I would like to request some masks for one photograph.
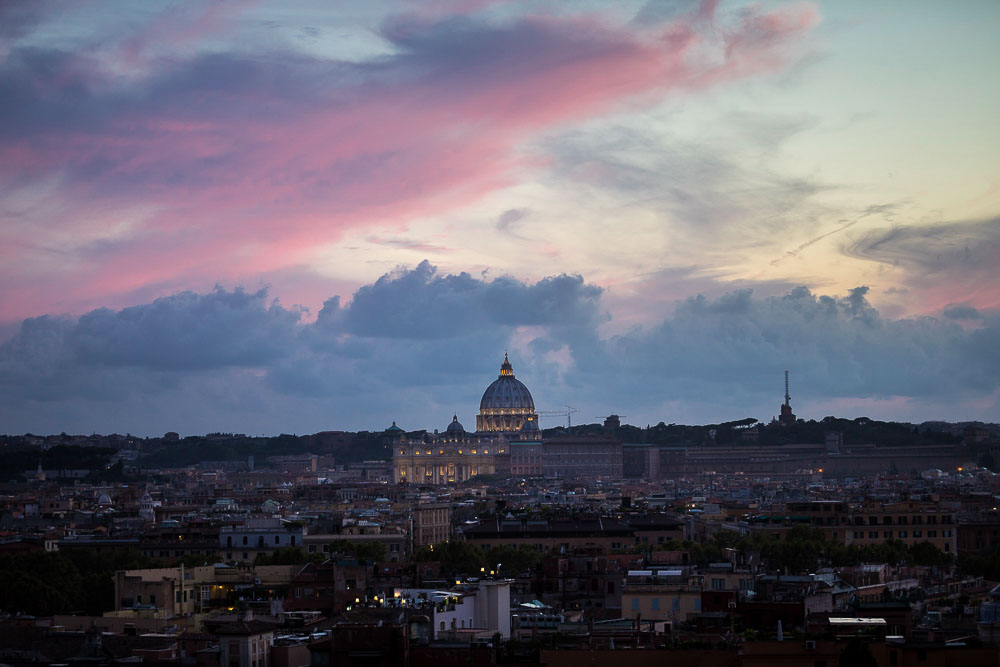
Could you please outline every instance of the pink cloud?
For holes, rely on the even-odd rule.
[[[403,230],[408,220],[451,212],[526,177],[532,166],[517,148],[540,133],[620,109],[778,69],[786,64],[788,47],[818,20],[812,7],[799,5],[767,12],[750,10],[732,27],[721,30],[725,57],[705,66],[691,56],[704,45],[697,22],[714,21],[714,2],[705,2],[701,14],[640,32],[595,16],[560,17],[530,16],[506,26],[477,26],[464,33],[452,26],[424,25],[402,34],[389,25],[386,35],[397,40],[398,55],[359,67],[299,60],[261,64],[223,58],[205,58],[183,73],[168,72],[132,95],[92,93],[95,117],[0,142],[0,184],[62,173],[65,217],[44,220],[45,229],[83,237],[100,231],[72,214],[75,207],[102,211],[109,224],[124,211],[140,206],[154,210],[139,228],[112,242],[98,256],[74,249],[73,274],[53,287],[32,288],[18,279],[18,266],[33,259],[22,252],[0,276],[14,288],[0,298],[0,320],[47,311],[53,301],[86,303],[97,295],[126,294],[154,284],[225,279],[233,276],[275,271],[300,264],[317,245],[337,240],[346,229],[364,227]],[[217,18],[205,16],[186,32],[195,40]],[[9,244],[37,231],[0,232]]]

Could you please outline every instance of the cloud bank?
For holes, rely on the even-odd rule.
[[[114,431],[153,434],[172,429],[187,433],[222,429],[256,433],[381,428],[394,419],[410,429],[444,427],[453,411],[470,423],[482,391],[496,373],[505,348],[510,348],[517,376],[527,383],[540,410],[568,402],[594,415],[614,410],[626,413],[631,423],[720,420],[748,416],[770,418],[781,399],[782,371],[791,370],[793,403],[801,417],[823,418],[832,404],[899,412],[867,416],[914,419],[987,417],[1000,396],[1000,315],[952,308],[940,318],[887,319],[869,304],[864,286],[842,296],[817,295],[800,286],[779,297],[760,298],[747,289],[712,299],[700,296],[681,301],[655,325],[606,338],[598,332],[608,316],[602,305],[605,292],[579,276],[559,275],[528,283],[505,277],[490,280],[465,274],[442,274],[426,261],[413,269],[400,268],[359,289],[347,303],[331,297],[314,321],[268,297],[267,291],[217,288],[207,293],[184,292],[118,311],[99,309],[77,318],[44,317],[25,319],[16,335],[0,345],[0,430],[9,432]],[[974,315],[977,329],[961,325]],[[966,415],[971,403],[983,412]]]

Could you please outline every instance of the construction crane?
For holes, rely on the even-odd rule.
[[[567,404],[563,404],[563,407],[567,408],[567,410],[557,411],[539,411],[538,415],[544,415],[565,416],[567,421],[567,429],[572,427],[571,418],[572,414],[581,411]]]

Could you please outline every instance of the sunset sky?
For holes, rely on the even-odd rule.
[[[0,3],[0,432],[305,433],[331,429],[444,428],[454,413],[470,429],[484,388],[496,377],[505,349],[541,411],[577,407],[579,423],[616,411],[630,424],[701,423],[777,415],[787,368],[799,417],[862,416],[900,421],[1000,419],[1000,2],[783,2],[426,0],[407,2],[15,2]]]

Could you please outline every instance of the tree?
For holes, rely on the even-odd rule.
[[[910,547],[910,559],[913,564],[927,566],[949,566],[953,561],[952,556],[941,551],[933,544],[928,541],[924,541]]]
[[[488,562],[486,554],[476,545],[463,541],[448,541],[427,547],[423,547],[413,554],[412,559],[416,562],[430,562],[437,561],[441,563],[442,573],[449,576],[478,576],[482,569],[486,569]],[[493,561],[493,565],[504,561]]]
[[[515,574],[536,569],[541,562],[542,554],[535,549],[522,545],[515,548],[505,545],[490,550],[487,556],[491,567],[501,562],[504,574],[511,573]]]

